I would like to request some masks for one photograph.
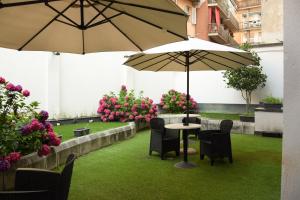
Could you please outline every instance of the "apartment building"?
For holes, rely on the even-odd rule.
[[[235,32],[239,30],[239,24],[236,18],[235,19],[236,7],[234,0],[175,0],[175,3],[185,11],[190,17],[187,24],[188,32],[189,37],[197,37],[202,39],[211,41],[222,44],[234,46],[239,45],[233,38]]]
[[[174,0],[174,2],[186,12],[190,16],[187,24],[188,34],[191,37],[197,37],[206,40],[226,45],[235,46],[247,42],[252,44],[271,43],[279,42],[283,40],[282,29],[283,19],[282,21],[283,15],[282,0]]]

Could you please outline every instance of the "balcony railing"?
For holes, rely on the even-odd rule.
[[[223,25],[221,23],[218,27],[216,23],[212,23],[210,24],[209,25],[209,33],[213,34],[216,33],[221,37],[225,44],[229,44],[233,46],[237,46],[238,44],[232,37],[229,32],[229,31],[225,29]]]
[[[253,29],[261,28],[261,22],[255,22],[257,23],[251,22],[242,22],[240,26],[242,30]]]
[[[240,8],[252,7],[261,5],[261,0],[245,0],[247,1],[242,1],[236,2],[239,9]]]
[[[236,29],[240,28],[239,27],[239,24],[233,13],[230,11],[229,6],[226,2],[227,1],[221,0],[208,0],[208,4],[211,4],[211,6],[215,6],[216,4],[218,6],[225,17],[225,19],[230,20],[232,24],[233,24]]]
[[[228,18],[231,22],[236,28],[237,29],[239,29],[239,22],[238,21],[233,14],[229,11],[228,14]]]

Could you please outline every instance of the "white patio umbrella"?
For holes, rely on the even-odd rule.
[[[189,72],[194,71],[219,70],[236,69],[243,66],[254,64],[254,61],[251,53],[234,48],[199,39],[191,38],[189,40],[170,44],[147,50],[147,51],[130,56],[124,64],[134,68],[140,71],[182,71],[187,72],[187,102],[189,102]],[[187,118],[189,118],[189,103],[187,103]]]
[[[187,30],[186,25],[188,17],[172,0],[96,0],[0,0],[0,47],[22,50],[31,50],[76,53],[84,54],[93,52],[114,51],[140,51],[161,45],[182,40],[187,39]]]

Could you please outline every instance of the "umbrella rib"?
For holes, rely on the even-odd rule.
[[[145,67],[141,69],[140,68],[140,72],[142,70],[144,70],[152,66],[160,63],[171,58],[168,57],[166,58],[165,58],[156,62]]]
[[[31,1],[20,2],[8,3],[4,4],[0,2],[0,9],[3,8],[12,7],[23,6],[37,4],[41,3],[45,3],[45,0],[33,0]],[[48,0],[48,2],[51,1],[49,2],[59,1],[61,0]]]
[[[214,70],[214,71],[218,71],[216,69],[211,66],[206,62],[202,59],[203,60],[198,60],[208,66],[210,68]]]
[[[128,13],[128,12],[117,10],[119,9],[113,8],[111,6],[111,9],[115,11],[124,13],[126,15],[131,17],[135,19],[143,22],[147,24],[157,28],[163,30],[164,28],[157,25],[148,21],[138,17],[134,15]],[[169,30],[166,30],[167,32],[176,36],[185,40],[188,40],[188,38],[184,36],[181,35]],[[106,5],[102,3],[95,0],[91,0],[92,2],[100,4],[104,6]]]
[[[172,14],[182,16],[187,16],[187,14],[173,11],[168,10],[159,8],[157,8],[149,6],[141,5],[139,4],[127,3],[115,0],[101,0],[103,1],[110,2],[114,2],[114,3],[128,6],[142,8],[150,10],[158,11]]]
[[[249,60],[253,62],[255,62],[255,60],[245,57],[234,52],[229,52],[231,53],[242,58]]]
[[[173,61],[181,65],[185,66],[186,65],[185,62],[177,58],[180,56],[184,54],[182,53],[177,53],[178,57],[177,56],[176,59]],[[169,53],[167,53],[170,57],[175,58],[175,57],[176,56],[174,56]]]
[[[102,13],[101,14],[105,19],[106,20],[112,25],[124,36],[135,46],[141,51],[144,50],[135,42],[125,33],[117,26],[108,18]],[[99,12],[101,12],[98,8],[93,5],[89,0],[86,0],[93,8]],[[120,13],[122,13],[121,11]]]
[[[78,27],[70,23],[57,19],[55,21],[62,23],[66,25],[73,26],[71,27],[77,28],[78,28]]]
[[[202,56],[198,56],[199,53],[201,53],[200,51],[198,54],[194,54],[193,57],[194,57],[197,59],[192,62],[189,64],[193,64],[197,62],[202,60],[204,56],[208,55],[208,53],[206,53],[206,54]]]
[[[139,63],[137,63],[131,66],[133,66],[134,67],[144,63],[152,60],[163,56],[167,54],[168,53],[163,53],[165,54],[159,54],[159,55],[149,59],[143,61]]]
[[[68,20],[69,21],[74,25],[77,27],[79,27],[79,24],[78,24],[74,21],[59,11],[48,3],[47,1],[45,4],[45,5],[58,14],[60,14],[61,13],[61,16]]]
[[[169,62],[165,64],[157,70],[156,71],[156,72],[159,71],[168,65],[175,60],[181,55],[180,54],[176,55],[176,57],[171,60],[171,58]]]
[[[63,13],[67,10],[77,2],[77,0],[74,1],[69,5],[59,14],[57,15],[50,21],[41,29],[34,35],[24,44],[18,49],[19,51],[23,49],[26,46],[35,38],[43,31],[51,24],[60,16],[62,15],[60,14]]]
[[[98,12],[98,14],[91,19],[86,25],[87,27],[99,16],[113,4],[113,2],[110,2],[109,4],[104,7],[101,11],[102,12]]]
[[[208,52],[208,53],[216,56],[230,61],[243,65],[245,65],[245,64],[234,60],[220,55],[210,52],[206,51],[204,52]]]
[[[222,65],[230,69],[235,69],[227,65],[221,63],[213,60],[209,58],[203,56],[203,59],[207,59],[207,60],[211,61],[220,65]]]
[[[141,54],[136,57],[132,59],[129,58],[124,64],[126,64],[140,58],[144,56],[146,54]],[[134,56],[130,56],[128,57],[132,57]]]
[[[117,14],[112,16],[107,18],[107,19],[102,20],[93,24],[86,27],[87,29],[90,28],[100,25],[106,23],[110,22],[108,21],[110,20],[123,14],[124,13],[119,13]]]

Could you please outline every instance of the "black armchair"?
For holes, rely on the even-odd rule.
[[[215,164],[214,163],[215,158],[219,158],[228,157],[230,163],[234,162],[233,161],[232,155],[231,140],[230,133],[233,125],[233,121],[231,120],[222,120],[220,124],[220,129],[218,130],[213,130],[201,131],[198,137],[200,140],[200,159],[203,160],[206,154],[210,159],[211,165]]]
[[[189,117],[189,123],[201,124],[201,119],[200,119],[197,117]],[[192,135],[192,134],[195,135],[196,139],[200,133],[201,128],[200,130],[200,128],[198,129],[189,130],[189,134]],[[182,119],[182,123],[186,123],[187,121],[187,117],[185,117]]]
[[[155,151],[159,153],[162,160],[164,160],[164,154],[171,151],[175,151],[177,156],[181,155],[180,154],[180,134],[179,130],[173,130],[165,129],[164,125],[165,125],[164,119],[160,118],[152,118],[150,122],[151,134],[150,138],[150,142],[149,155],[152,155],[152,151]]]
[[[69,192],[70,187],[74,161],[76,155],[72,154],[68,156],[65,167],[61,173],[42,169],[22,168],[17,169],[16,173],[15,184],[15,191],[0,192],[0,199],[3,200],[56,200],[67,200]]]

